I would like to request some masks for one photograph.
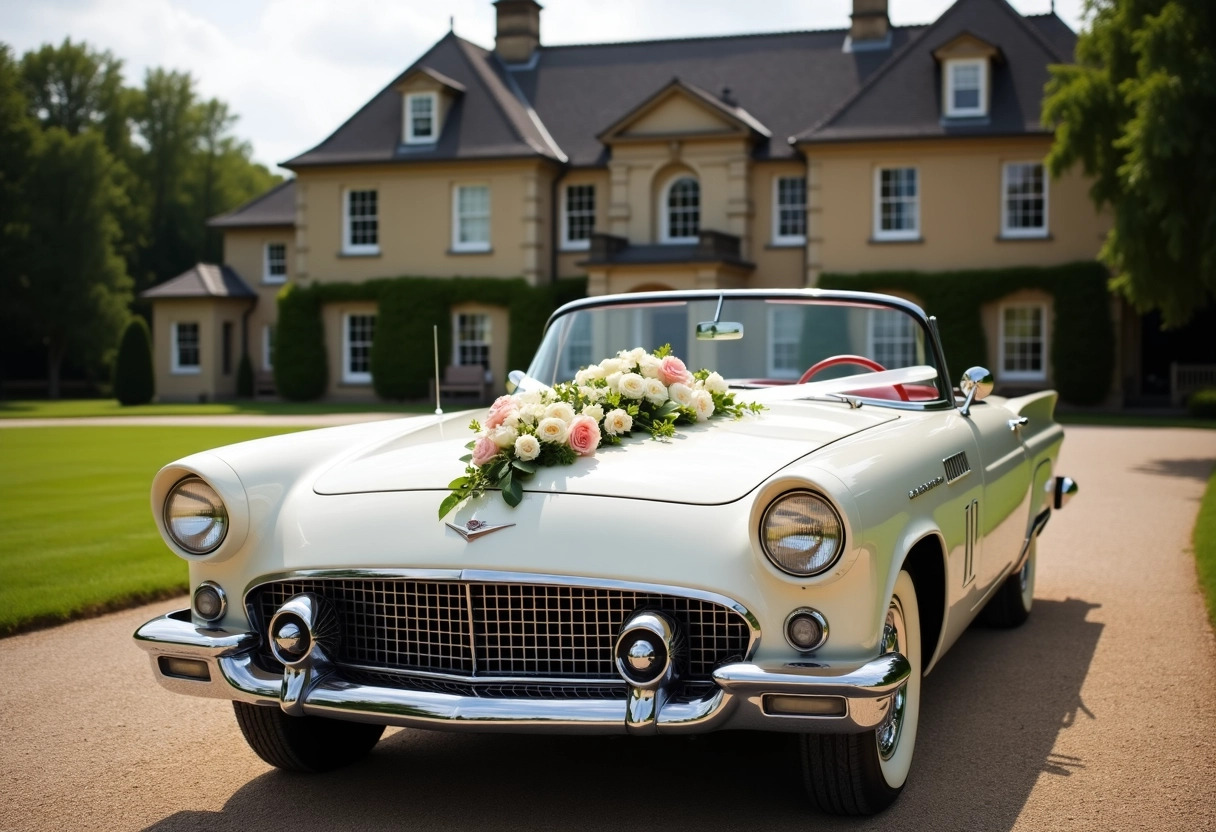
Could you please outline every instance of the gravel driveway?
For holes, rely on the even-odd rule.
[[[1216,431],[1071,427],[1058,468],[1081,483],[1081,495],[1052,519],[1039,547],[1039,581],[1034,613],[1025,628],[1010,632],[969,630],[925,683],[921,730],[912,777],[902,798],[884,816],[855,823],[819,816],[804,808],[783,736],[735,734],[649,739],[456,735],[400,730],[390,732],[369,759],[344,771],[317,777],[290,776],[271,770],[245,748],[226,702],[177,697],[156,686],[144,655],[129,640],[135,626],[172,606],[165,603],[0,641],[0,829],[303,830],[433,828],[497,830],[660,828],[914,830],[1216,830],[1216,648],[1197,587],[1188,542],[1199,499],[1216,457]]]

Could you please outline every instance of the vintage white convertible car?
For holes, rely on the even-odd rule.
[[[420,417],[305,432],[224,447],[167,464],[152,483],[153,514],[169,549],[189,562],[192,606],[150,621],[135,634],[161,684],[174,692],[233,700],[237,722],[253,750],[274,767],[314,771],[331,769],[368,753],[387,725],[463,731],[662,734],[742,729],[792,733],[811,801],[828,812],[864,815],[887,807],[906,783],[916,742],[922,678],[979,614],[996,626],[1018,626],[1032,610],[1037,536],[1077,487],[1053,470],[1064,432],[1053,420],[1054,391],[998,399],[987,371],[974,367],[952,388],[933,319],[899,298],[861,293],[733,290],[598,297],[569,304],[554,314],[530,369],[512,376],[523,392],[552,389],[601,357],[668,344],[692,367],[714,369],[737,402],[763,404],[762,412],[689,424],[665,440],[606,432],[597,452],[531,471],[530,480],[470,497],[440,520],[435,511],[460,481],[471,418],[487,420],[486,411]]]

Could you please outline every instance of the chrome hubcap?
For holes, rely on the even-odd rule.
[[[886,715],[876,730],[878,751],[883,760],[889,760],[894,754],[899,742],[907,704],[907,686],[905,682],[893,695]],[[883,639],[883,653],[901,652],[904,637],[902,612],[894,601],[887,615]]]

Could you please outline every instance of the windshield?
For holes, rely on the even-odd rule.
[[[762,387],[832,379],[885,370],[925,366],[940,370],[922,321],[903,309],[852,301],[816,299],[726,296],[718,320],[743,324],[743,337],[736,340],[697,340],[697,323],[715,320],[718,297],[608,305],[575,310],[556,319],[548,330],[527,375],[550,385],[572,380],[578,369],[639,345],[649,351],[667,344],[691,368],[716,370],[735,387]],[[922,382],[869,389],[860,381],[855,393],[863,397],[920,402],[948,400],[939,378]],[[818,365],[810,379],[803,376]]]

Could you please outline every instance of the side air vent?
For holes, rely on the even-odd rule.
[[[960,479],[970,473],[971,469],[968,461],[965,452],[960,452],[952,456],[943,460],[947,484],[950,484]]]

